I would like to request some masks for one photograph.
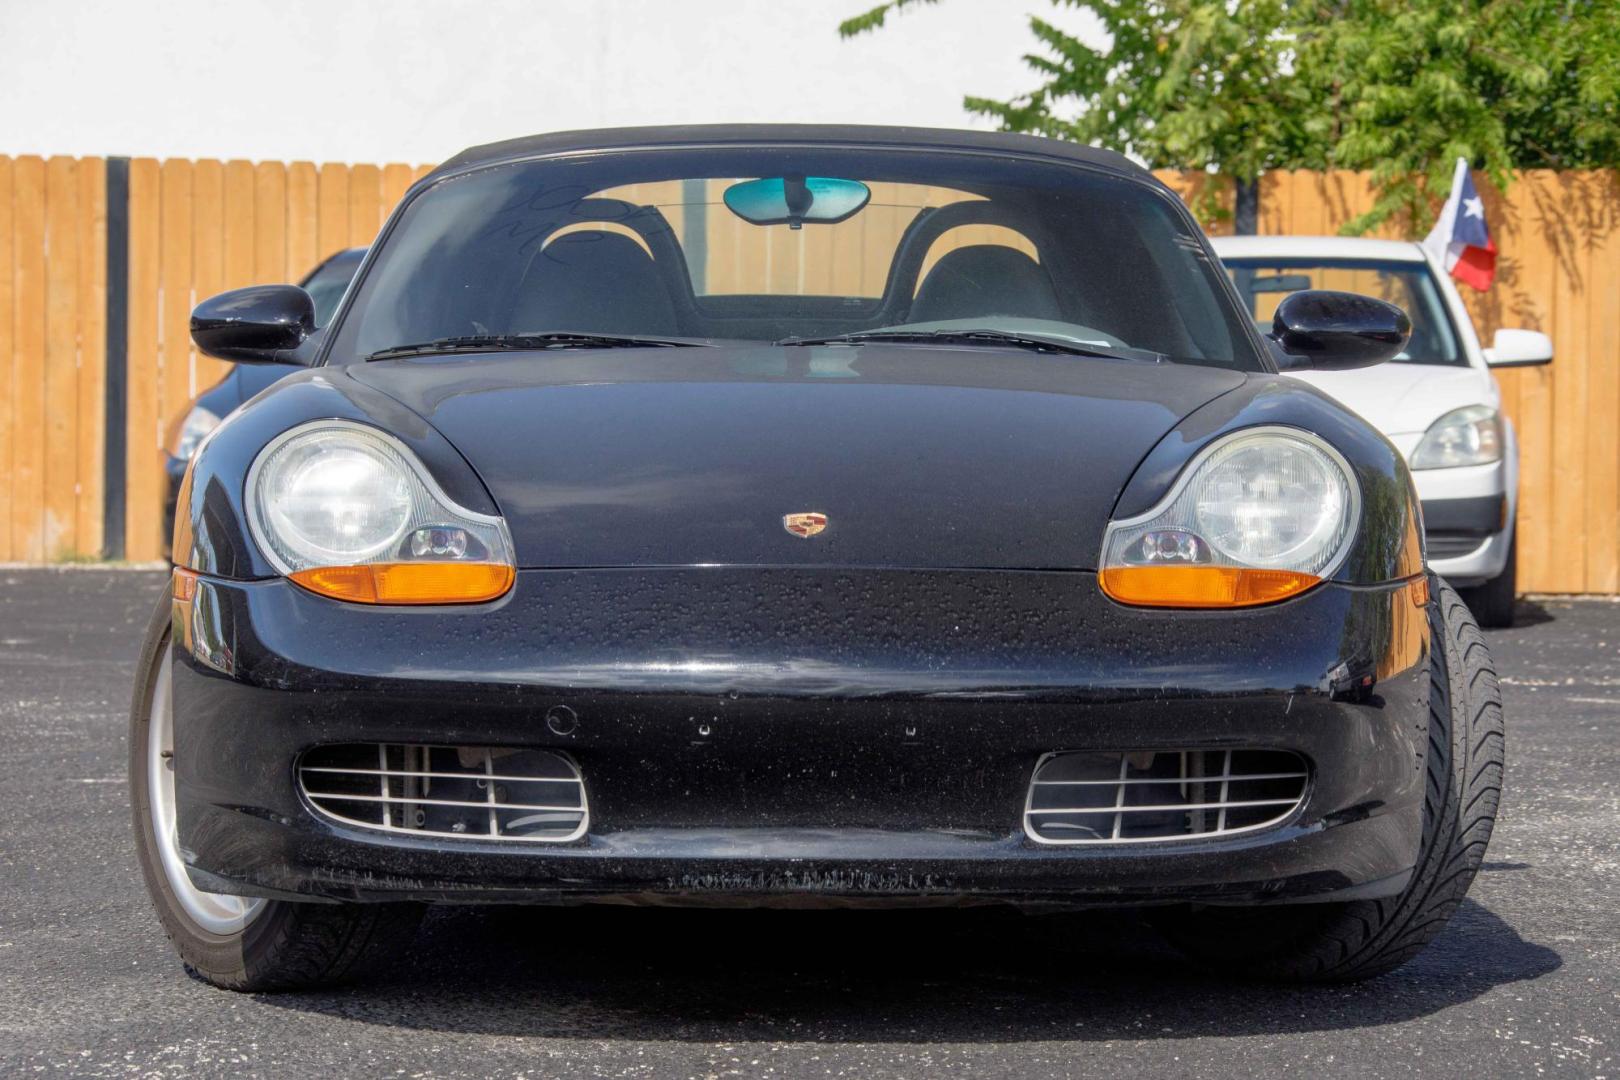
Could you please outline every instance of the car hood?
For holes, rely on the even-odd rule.
[[[1244,382],[1244,375],[1212,368],[966,348],[872,346],[726,347],[561,351],[383,361],[352,365],[347,372],[421,414],[451,441],[477,470],[508,521],[522,567],[592,567],[723,564],[1095,569],[1104,525],[1123,487],[1142,458],[1184,415]],[[784,514],[825,513],[826,530],[806,540],[785,531]]]
[[[1339,400],[1388,436],[1424,432],[1441,415],[1469,404],[1494,403],[1494,392],[1489,374],[1471,367],[1395,362],[1350,371],[1288,373]]]

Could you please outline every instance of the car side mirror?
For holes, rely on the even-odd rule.
[[[1524,329],[1508,328],[1496,330],[1492,346],[1484,351],[1484,359],[1491,367],[1511,367],[1541,365],[1552,361],[1554,350],[1550,337],[1542,332]]]
[[[1277,306],[1270,336],[1280,349],[1279,366],[1282,370],[1346,370],[1372,366],[1394,358],[1405,348],[1411,333],[1410,321],[1404,311],[1394,305],[1359,294],[1322,290],[1305,290],[1289,294]]]
[[[305,362],[293,353],[315,330],[315,313],[312,298],[301,288],[290,285],[267,285],[232,290],[205,300],[194,309],[190,321],[191,336],[198,349],[208,355],[232,362],[298,364]]]

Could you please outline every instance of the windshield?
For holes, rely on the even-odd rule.
[[[1357,293],[1379,298],[1402,308],[1409,316],[1413,329],[1407,349],[1397,356],[1395,361],[1440,365],[1465,365],[1467,361],[1459,345],[1456,333],[1427,264],[1419,262],[1348,259],[1342,260],[1246,257],[1224,259],[1224,264],[1262,332],[1269,332],[1276,307],[1288,293],[1305,289],[1325,289]]]
[[[931,151],[770,147],[617,152],[492,166],[439,181],[414,197],[390,232],[339,326],[330,360],[342,363],[425,343],[561,334],[717,342],[778,342],[900,329],[920,331],[908,340],[990,345],[995,334],[1092,346],[1105,355],[1150,357],[1254,370],[1260,367],[1251,339],[1192,226],[1166,193],[1095,171],[1004,156]]]

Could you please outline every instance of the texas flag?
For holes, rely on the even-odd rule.
[[[1480,291],[1488,289],[1495,277],[1496,249],[1488,231],[1483,203],[1476,190],[1466,159],[1460,157],[1457,162],[1451,193],[1440,214],[1438,221],[1423,243],[1444,265],[1454,278]]]

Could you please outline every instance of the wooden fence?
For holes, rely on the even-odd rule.
[[[240,285],[295,280],[334,250],[369,243],[404,191],[426,167],[261,162],[134,159],[128,163],[127,377],[124,415],[123,552],[131,561],[161,558],[168,539],[161,536],[161,447],[188,400],[220,377],[227,365],[195,353],[189,340],[188,315],[197,300]],[[0,561],[43,562],[97,557],[103,550],[106,470],[107,161],[100,158],[0,157]]]
[[[42,562],[96,557],[104,551],[109,459],[122,495],[122,552],[133,561],[161,557],[161,446],[189,398],[219,377],[225,365],[196,354],[190,344],[186,319],[195,301],[229,287],[295,279],[338,248],[368,243],[402,193],[425,168],[140,159],[128,162],[127,325],[123,408],[107,404],[108,162],[101,158],[0,157],[0,561]],[[1506,405],[1520,432],[1522,467],[1519,555],[1522,587],[1530,591],[1620,593],[1620,199],[1620,177],[1604,172],[1522,174],[1505,195],[1482,191],[1500,254],[1497,283],[1486,295],[1465,290],[1483,341],[1499,326],[1523,326],[1551,333],[1558,351],[1553,366],[1499,372]],[[1260,229],[1264,233],[1328,234],[1372,203],[1364,174],[1275,173],[1262,180]],[[1186,198],[1201,189],[1205,177],[1164,176]],[[124,432],[121,471],[105,440],[108,429]]]

